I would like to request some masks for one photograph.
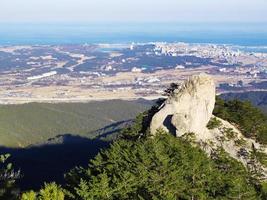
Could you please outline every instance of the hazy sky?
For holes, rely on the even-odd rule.
[[[106,22],[119,21],[125,22],[130,21],[140,22],[145,21],[158,21],[207,22],[267,22],[267,0],[0,0],[0,22],[21,22],[25,21],[34,22],[55,22],[59,21],[68,22],[97,22],[102,21]]]

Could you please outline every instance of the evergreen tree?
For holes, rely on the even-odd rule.
[[[12,164],[7,162],[10,156],[9,154],[4,154],[6,155],[0,155],[0,199],[16,199],[18,195],[19,191],[17,187],[16,186],[16,182],[21,176],[20,171],[15,171]]]
[[[258,142],[265,144],[267,144],[267,118],[258,108],[254,107],[251,103],[246,101],[244,102],[238,100],[226,101],[218,97],[217,96],[215,108],[213,112],[214,115],[232,123],[236,124],[237,126],[246,137],[257,139]]]
[[[154,138],[141,139],[134,142],[132,141],[120,140],[114,143],[111,148],[101,153],[93,160],[87,168],[77,170],[77,174],[73,170],[69,176],[71,177],[75,176],[76,182],[81,174],[80,182],[70,191],[74,194],[74,199],[83,199],[87,200],[94,199],[186,199],[190,200],[195,199],[258,199],[258,195],[254,186],[250,181],[248,173],[241,164],[223,154],[219,154],[216,160],[211,159],[200,149],[183,140],[170,135],[161,133]]]
[[[137,116],[135,123],[131,126],[123,130],[120,136],[108,149],[101,151],[94,159],[90,161],[88,167],[76,167],[65,175],[66,184],[64,189],[54,183],[45,185],[45,187],[36,193],[32,191],[22,194],[22,200],[48,200],[53,199],[60,200],[64,199],[87,200],[137,199],[148,200],[159,200],[164,199],[169,200],[210,200],[214,199],[223,200],[233,199],[242,200],[249,200],[266,199],[267,190],[266,183],[262,183],[252,174],[250,174],[242,164],[228,155],[223,149],[215,150],[210,157],[194,143],[194,133],[188,133],[185,137],[177,138],[159,129],[157,136],[151,137],[149,133],[149,125],[152,117],[158,110],[163,101],[162,100],[150,110]],[[266,135],[266,118],[259,110],[253,107],[248,102],[232,101],[226,102],[221,99],[217,99],[214,114],[235,124],[243,131],[246,136],[256,138],[264,144]],[[210,123],[208,127],[212,129],[221,125],[214,119]],[[229,129],[229,136],[233,137]]]
[[[48,183],[50,184],[45,183],[43,188],[38,192],[31,191],[23,193],[21,199],[24,200],[64,200],[66,191],[59,186],[55,183]]]

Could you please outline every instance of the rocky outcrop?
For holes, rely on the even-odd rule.
[[[186,81],[177,89],[173,93],[164,103],[161,108],[159,112],[155,114],[152,120],[150,128],[152,135],[156,134],[156,131],[161,128],[167,131],[174,133],[179,137],[185,133],[192,132],[200,134],[204,134],[206,131],[206,126],[212,116],[212,112],[214,108],[215,100],[215,84],[212,78],[204,73],[199,75],[193,76]]]
[[[173,93],[161,106],[158,111],[153,117],[150,126],[150,131],[152,135],[156,134],[158,129],[162,129],[175,135],[178,137],[182,137],[186,138],[188,136],[193,137],[193,143],[198,145],[209,155],[211,155],[219,150],[223,149],[233,158],[239,161],[253,174],[261,174],[262,180],[267,180],[267,169],[255,156],[255,152],[267,154],[267,147],[259,144],[255,140],[244,137],[242,133],[233,125],[226,121],[212,115],[215,104],[215,84],[212,78],[205,74],[199,74],[201,75],[193,76],[187,80],[177,89]],[[209,129],[207,128],[207,124],[211,119],[217,121],[217,126]]]

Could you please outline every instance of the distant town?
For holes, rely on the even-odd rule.
[[[132,44],[60,45],[10,46],[0,46],[0,104],[6,104],[36,102],[76,102],[97,100],[118,99],[131,99],[144,98],[153,99],[162,96],[164,89],[173,82],[180,82],[193,74],[204,73],[212,74],[217,82],[217,93],[267,90],[267,53],[256,51],[246,51],[240,47],[228,45],[198,44],[174,43],[156,43],[136,44]]]

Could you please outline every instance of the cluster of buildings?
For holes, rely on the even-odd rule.
[[[233,50],[230,46],[224,45],[203,44],[197,44],[177,43],[156,43],[155,50],[156,53],[160,55],[161,54],[168,54],[173,56],[184,55],[191,55],[208,58],[221,58],[232,57],[236,57],[241,56],[242,52],[238,50]]]
[[[264,80],[267,76],[267,67],[255,67],[257,66],[247,67],[249,66],[245,67],[240,66],[238,67],[230,68],[226,68],[226,67],[218,69],[218,70],[220,73],[236,75],[246,75],[246,77],[251,78],[256,78],[254,79],[260,78],[264,78]]]
[[[235,47],[228,45],[203,44],[197,44],[177,43],[155,43],[155,48],[154,50],[156,55],[161,55],[182,56],[194,56],[213,59],[219,61],[223,61],[231,65],[240,63],[240,58],[247,57],[254,57],[259,59],[263,58],[261,59],[267,58],[267,53],[261,53],[245,52],[240,50],[236,47]]]
[[[232,73],[242,75],[246,74],[247,76],[256,78],[259,77],[267,77],[267,53],[248,52],[242,51],[235,47],[228,45],[199,44],[174,43],[173,44],[165,43],[156,43],[154,51],[156,55],[160,55],[183,56],[193,56],[211,59],[215,65],[218,64],[218,73]],[[183,68],[183,66],[177,66],[177,70]]]

